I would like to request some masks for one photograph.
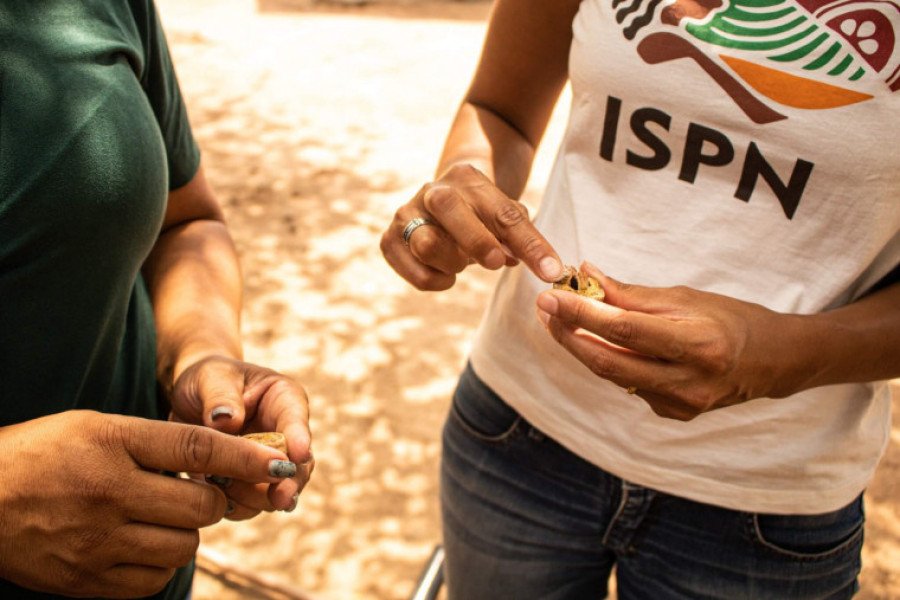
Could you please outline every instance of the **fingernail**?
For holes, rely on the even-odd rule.
[[[284,512],[289,512],[287,513],[293,512],[296,508],[298,504],[300,494],[299,493],[292,495],[292,502],[290,506],[288,508],[284,509]]]
[[[549,324],[550,315],[545,312],[541,310],[538,310],[537,313],[538,317],[546,328]]]
[[[232,514],[235,510],[235,506],[233,505],[231,501],[227,501],[226,507],[225,514],[226,515]]]
[[[296,475],[297,469],[296,464],[290,461],[280,460],[273,460],[269,462],[269,467],[268,471],[270,476],[281,478],[289,478]]]
[[[234,481],[231,478],[214,475],[207,475],[205,478],[207,482],[217,486],[224,489],[230,487]]]
[[[503,244],[501,244],[501,248],[504,254],[510,258],[517,260],[518,260],[511,250],[507,245]]]
[[[310,466],[313,462],[314,461],[314,457],[311,451],[310,451],[308,456],[305,460],[301,462],[301,466],[306,467]]]
[[[563,268],[561,264],[557,259],[548,256],[542,259],[539,263],[539,269],[541,273],[546,279],[555,280],[561,277]]]
[[[551,294],[547,293],[541,293],[537,299],[537,304],[540,309],[549,315],[557,315],[559,303],[557,298]]]
[[[229,406],[218,406],[213,409],[210,413],[210,420],[214,422],[221,417],[226,417],[230,420],[234,415],[234,409]]]

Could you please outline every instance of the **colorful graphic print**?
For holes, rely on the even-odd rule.
[[[723,0],[653,0],[612,0],[617,22],[624,25],[623,33],[630,41],[651,23],[660,4],[659,26],[651,28],[638,42],[637,51],[647,63],[656,64],[683,58],[692,59],[721,87],[755,123],[768,123],[786,118],[772,103],[803,109],[828,109],[871,100],[875,90],[890,93],[900,89],[900,50],[897,46],[895,24],[900,23],[900,7],[896,0]]]

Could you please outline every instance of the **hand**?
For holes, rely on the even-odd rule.
[[[798,382],[790,375],[791,339],[796,339],[803,316],[776,313],[762,306],[684,287],[653,288],[624,284],[605,276],[593,266],[585,263],[584,269],[599,280],[606,293],[604,304],[559,290],[544,291],[538,298],[538,315],[555,339],[594,373],[625,388],[634,388],[659,416],[687,421],[704,412],[761,397],[784,397],[798,391]]]
[[[243,434],[264,431],[279,431],[287,438],[289,459],[297,465],[296,476],[271,485],[230,479],[225,474],[208,471],[203,473],[214,476],[209,480],[223,488],[229,500],[228,520],[246,520],[264,511],[282,510],[291,511],[296,507],[300,493],[309,479],[315,464],[312,454],[307,395],[302,388],[289,378],[269,369],[229,358],[214,356],[196,362],[177,377],[171,394],[172,420],[200,424],[231,434]]]
[[[226,498],[216,487],[163,475],[160,470],[214,472],[248,481],[275,483],[281,478],[269,475],[284,464],[285,454],[247,440],[224,435],[207,428],[85,411],[68,411],[0,429],[0,578],[30,589],[61,595],[120,598],[143,597],[160,591],[174,574],[175,568],[188,564],[200,543],[198,529],[220,521],[226,511]]]
[[[413,199],[399,208],[381,240],[381,250],[386,260],[399,275],[421,290],[439,291],[448,289],[454,285],[457,275],[470,264],[477,263],[490,270],[516,265],[520,259],[539,277],[550,283],[561,276],[563,267],[555,251],[530,221],[525,206],[508,197],[477,169],[468,165],[458,165],[450,168],[437,180],[422,187]],[[427,218],[428,224],[417,228],[409,238],[408,246],[403,239],[403,230],[413,218]]]

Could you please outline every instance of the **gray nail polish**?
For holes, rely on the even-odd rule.
[[[290,461],[280,460],[273,460],[269,462],[269,475],[273,477],[284,478],[289,478],[296,475],[297,469],[296,464]]]
[[[207,475],[205,478],[207,482],[208,482],[221,488],[227,488],[231,486],[233,482],[231,478],[214,475]]]
[[[210,420],[215,421],[221,417],[226,417],[230,420],[234,415],[234,411],[232,407],[226,406],[218,406],[213,409],[210,413]]]

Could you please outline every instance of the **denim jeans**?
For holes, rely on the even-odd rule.
[[[620,599],[828,599],[851,598],[857,590],[864,521],[861,497],[839,511],[811,516],[788,516],[742,512],[696,502],[629,483],[577,457],[532,426],[467,369],[460,379],[443,433],[441,488],[446,580],[451,600],[550,599],[604,598],[612,568],[616,568],[617,593]]]

